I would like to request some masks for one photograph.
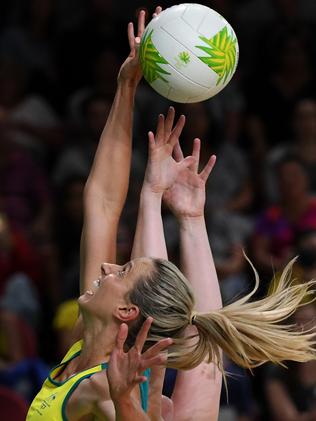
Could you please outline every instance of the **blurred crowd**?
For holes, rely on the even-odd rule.
[[[78,313],[79,248],[83,214],[82,193],[99,138],[111,107],[119,67],[128,52],[126,29],[128,21],[135,20],[139,7],[146,8],[150,17],[155,5],[148,1],[116,2],[112,0],[13,0],[0,2],[0,407],[13,401],[16,409],[11,418],[18,421],[52,366],[58,362],[71,342],[71,329]],[[239,65],[233,80],[219,95],[205,102],[193,104],[174,104],[177,112],[186,114],[187,122],[181,141],[184,152],[190,153],[194,137],[202,138],[202,165],[213,152],[218,160],[208,184],[206,215],[209,235],[225,304],[247,293],[254,283],[254,275],[243,254],[247,254],[260,274],[261,282],[257,298],[262,297],[276,285],[281,270],[293,257],[298,256],[294,268],[296,283],[316,278],[316,42],[316,2],[309,0],[202,0],[198,1],[217,10],[232,24],[238,37],[240,49]],[[275,420],[289,421],[316,420],[316,362],[291,365],[286,369],[268,364],[255,370],[252,376],[227,361],[229,396],[223,395],[220,419],[242,421]],[[143,82],[138,89],[135,106],[134,141],[131,183],[125,210],[122,217],[118,240],[118,262],[128,261],[132,243],[140,189],[147,157],[147,132],[155,128],[158,113],[165,113],[170,104]],[[168,209],[163,209],[166,235],[170,259],[178,264],[179,258],[177,225]],[[298,327],[315,327],[316,306],[310,303],[292,316]],[[176,373],[169,371],[164,391],[170,394]],[[162,7],[172,6],[172,1],[159,1]]]

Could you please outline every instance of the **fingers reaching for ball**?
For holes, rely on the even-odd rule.
[[[162,7],[161,6],[157,6],[154,13],[153,13],[152,17],[154,18],[158,16],[161,12],[162,11]]]

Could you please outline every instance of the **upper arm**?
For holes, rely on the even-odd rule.
[[[201,421],[214,421],[218,419],[219,405],[222,381],[222,376],[220,372],[214,364],[203,363],[191,370],[185,371],[179,370],[177,375],[176,384],[172,398],[174,406],[174,419],[178,421],[188,421],[194,419]]]
[[[111,203],[107,203],[103,197],[89,187],[86,187],[84,194],[84,221],[81,239],[80,252],[80,286],[81,293],[90,288],[94,280],[100,276],[100,267],[102,262],[115,262],[116,256],[116,241],[119,217],[111,208]]]
[[[104,202],[94,194],[87,191],[84,195],[84,220],[81,238],[80,251],[80,295],[87,290],[92,288],[93,281],[100,276],[100,267],[103,262],[115,262],[116,256],[116,241],[119,218],[111,209],[111,205]],[[80,315],[74,327],[73,334],[75,341],[81,339],[83,330],[82,318]]]

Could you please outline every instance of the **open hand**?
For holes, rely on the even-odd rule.
[[[113,401],[117,401],[126,396],[129,396],[134,387],[147,380],[143,373],[147,368],[166,364],[167,360],[167,354],[163,352],[172,344],[172,339],[166,338],[159,341],[142,354],[142,350],[147,338],[150,327],[153,321],[153,318],[148,318],[144,323],[136,338],[135,344],[128,352],[124,352],[124,346],[128,333],[128,327],[125,323],[120,326],[116,341],[116,345],[111,354],[107,375],[109,384],[111,397]]]
[[[140,10],[138,17],[138,22],[137,35],[135,36],[134,26],[132,22],[129,22],[127,31],[128,35],[128,39],[130,48],[130,52],[127,58],[122,65],[118,77],[118,82],[128,82],[131,86],[136,87],[141,79],[142,77],[142,73],[140,64],[139,59],[139,50],[141,38],[143,34],[145,27],[145,10]],[[159,5],[154,12],[153,17],[157,16],[161,11],[162,9]]]
[[[195,138],[193,146],[192,157],[194,157],[192,164],[177,174],[177,177],[174,182],[164,193],[163,198],[166,204],[177,217],[195,217],[202,216],[204,212],[205,198],[205,184],[215,164],[216,160],[215,155],[212,155],[203,170],[199,174],[198,170],[200,155],[200,139]],[[177,162],[182,162],[183,158],[183,154],[179,143],[177,142],[174,148],[174,157]]]
[[[149,154],[145,177],[144,186],[149,187],[153,192],[163,194],[165,190],[171,187],[181,172],[189,166],[194,164],[195,158],[190,156],[176,160],[173,158],[172,153],[175,146],[178,141],[185,123],[185,118],[182,114],[173,128],[175,113],[174,107],[170,107],[166,118],[161,114],[159,115],[158,120],[156,135],[151,132],[148,133],[149,141]]]

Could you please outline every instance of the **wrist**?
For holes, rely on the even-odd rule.
[[[111,397],[113,401],[115,407],[120,408],[125,408],[130,407],[134,405],[133,396],[132,398],[131,392],[127,392],[122,395],[116,397],[111,395]]]
[[[180,229],[192,228],[196,227],[205,226],[205,218],[203,213],[202,215],[194,216],[182,215],[178,215],[177,217],[180,227]]]
[[[114,405],[116,414],[116,420],[133,420],[137,419],[142,420],[148,419],[145,414],[140,407],[139,402],[128,393],[122,396],[117,399],[113,400]]]
[[[122,78],[119,77],[117,83],[117,88],[123,92],[129,93],[135,95],[137,87],[139,82],[134,79]]]
[[[156,201],[162,202],[163,192],[154,189],[151,185],[144,182],[141,192],[141,198],[146,199],[150,199]]]

